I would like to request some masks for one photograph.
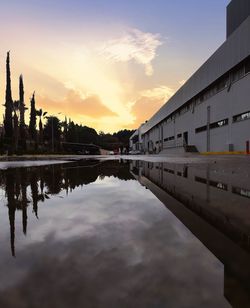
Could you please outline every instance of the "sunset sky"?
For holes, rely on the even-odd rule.
[[[35,89],[37,100],[37,108],[42,108],[50,114],[61,113],[61,119],[65,115],[75,121],[94,128],[98,131],[111,132],[127,128],[136,128],[143,122],[151,117],[163,104],[219,46],[225,40],[226,14],[226,6],[229,0],[192,0],[188,1],[178,0],[70,0],[0,0],[0,99],[4,104],[5,78],[5,60],[7,51],[11,49],[12,90],[14,99],[18,99],[18,77],[21,72],[24,76],[25,96],[28,107],[31,94]]]

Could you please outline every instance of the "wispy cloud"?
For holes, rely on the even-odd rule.
[[[131,29],[123,36],[117,39],[110,40],[106,43],[102,49],[102,53],[108,58],[116,62],[127,62],[133,60],[137,63],[144,66],[146,75],[151,76],[153,73],[153,69],[152,62],[156,55],[157,48],[163,44],[160,35],[151,33],[143,32],[137,29]]]
[[[142,91],[140,94],[143,98],[144,97],[151,99],[154,99],[166,101],[174,94],[174,90],[172,88],[165,86],[160,86],[155,88]]]
[[[154,114],[154,113],[158,111],[174,93],[174,89],[164,85],[162,85],[157,87],[149,89],[144,90],[138,93],[138,94],[137,98],[132,101],[130,105],[131,111],[135,118],[134,127],[137,127],[143,123],[147,120],[149,120]]]
[[[51,100],[50,98],[38,95],[37,98],[39,105],[45,110],[49,110],[56,112],[61,111],[61,113],[73,118],[81,119],[82,116],[92,117],[98,119],[109,116],[117,116],[117,114],[105,106],[97,95],[93,95],[84,97],[81,96],[81,94],[71,89],[67,94],[65,98],[61,100]]]

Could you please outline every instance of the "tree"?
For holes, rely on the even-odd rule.
[[[117,137],[120,143],[121,143],[121,147],[126,148],[130,147],[129,146],[129,140],[132,135],[134,132],[134,130],[125,130],[127,129],[119,131],[118,132],[113,134],[113,136]]]
[[[42,119],[46,116],[47,112],[43,112],[43,111],[44,110],[40,109],[36,111],[36,113],[39,118],[39,142],[42,143],[43,141],[43,126]]]
[[[115,136],[119,139],[119,141],[125,144],[129,144],[129,139],[135,131],[133,130],[125,130],[127,129],[119,131],[118,132],[113,134]]]
[[[66,141],[69,142],[78,142],[76,127],[76,126],[73,121],[69,120],[69,122],[67,126],[67,131],[65,135],[66,137]]]
[[[23,77],[24,76],[20,75],[19,80],[19,103],[20,119],[20,126],[25,126],[25,110],[27,110],[26,106],[25,108],[24,97],[24,92]]]
[[[30,116],[29,131],[31,139],[36,142],[37,133],[36,128],[36,115],[35,100],[35,92],[34,92],[31,99],[30,104]]]
[[[48,118],[47,116],[47,121],[44,127],[44,139],[50,142],[51,142],[52,153],[54,150],[54,146],[56,145],[57,149],[59,144],[61,136],[61,125],[60,121],[57,117],[53,116],[49,116]]]
[[[63,133],[63,141],[66,141],[67,139],[68,125],[67,117],[65,115],[65,119],[62,123]]]
[[[19,101],[14,101],[13,104],[13,108],[14,114],[13,118],[14,134],[14,148],[16,152],[18,148],[19,132],[18,117],[17,113],[19,110]]]
[[[11,235],[10,236],[11,248],[12,256],[15,257],[15,214],[16,210],[15,193],[15,186],[14,188],[15,182],[15,176],[14,171],[10,169],[6,173],[6,185],[5,189],[7,198],[7,205],[9,214],[10,232]]]
[[[19,122],[20,128],[20,144],[21,148],[23,151],[26,150],[26,139],[25,120],[25,110],[27,110],[26,106],[25,108],[24,97],[24,92],[23,77],[24,76],[20,75],[19,80],[19,106],[20,120],[19,118],[20,124]]]
[[[12,141],[13,134],[12,117],[13,105],[11,87],[11,81],[10,62],[10,52],[7,52],[6,67],[6,84],[5,103],[5,116],[4,123],[6,142],[9,144],[7,145],[11,145]]]

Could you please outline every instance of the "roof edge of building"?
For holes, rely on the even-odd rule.
[[[148,122],[143,125],[141,132],[143,135],[150,130],[156,125],[163,121],[166,117],[179,108],[202,91],[219,78],[243,60],[250,55],[250,38],[249,34],[250,24],[250,15],[238,28],[212,55],[187,81],[150,119]]]

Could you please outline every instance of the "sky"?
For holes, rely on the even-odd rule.
[[[4,104],[5,86],[5,67],[6,51],[11,50],[11,63],[13,99],[18,99],[18,77],[22,73],[24,77],[25,101],[28,107],[31,95],[35,90],[37,110],[41,108],[45,111],[62,119],[66,116],[77,123],[95,128],[97,131],[112,132],[122,129],[134,129],[150,118],[207,59],[224,41],[226,36],[226,7],[230,0],[174,0],[70,0],[0,0],[0,99]],[[0,111],[3,115],[3,106]]]

